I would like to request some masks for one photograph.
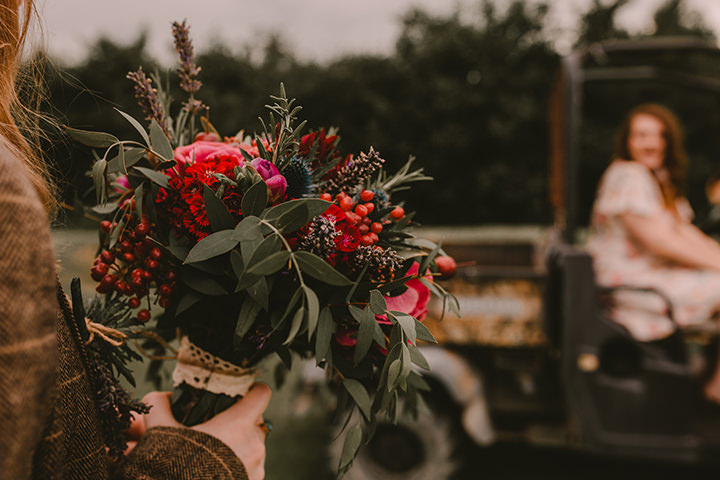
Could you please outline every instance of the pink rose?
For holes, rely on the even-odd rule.
[[[419,278],[413,278],[405,284],[408,288],[405,292],[399,295],[391,297],[385,297],[388,311],[398,311],[406,313],[414,317],[418,320],[422,320],[428,312],[427,306],[430,296],[430,290],[421,282]],[[419,267],[418,262],[414,262],[406,275],[412,275],[417,274]],[[377,316],[379,323],[390,323],[385,315]],[[428,275],[424,276],[427,281],[432,281],[432,276]]]
[[[197,141],[185,146],[179,147],[175,149],[174,159],[180,164],[185,164],[200,163],[205,161],[220,153],[233,156],[237,158],[240,165],[244,164],[244,157],[240,149],[247,150],[252,147],[245,144],[231,144],[218,142],[204,141]]]
[[[269,203],[272,203],[282,198],[285,194],[287,186],[287,182],[284,176],[280,174],[276,166],[271,162],[261,158],[255,158],[251,163],[266,183],[268,190]]]

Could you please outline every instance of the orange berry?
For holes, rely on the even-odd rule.
[[[399,206],[397,206],[391,211],[390,216],[392,218],[396,220],[398,220],[404,217],[405,213],[403,208]]]
[[[356,224],[360,223],[362,219],[361,218],[360,216],[352,212],[348,211],[346,214],[347,219],[352,223],[350,224]]]
[[[373,222],[369,227],[372,232],[376,234],[380,233],[383,229],[383,225],[377,222]]]
[[[364,246],[369,246],[373,244],[374,243],[372,238],[371,235],[373,234],[367,234],[369,235],[365,235],[360,238],[360,243]]]
[[[358,229],[361,235],[365,235],[369,233],[370,229],[371,228],[367,225],[363,224],[359,226]]]
[[[328,193],[323,193],[322,195],[321,193],[320,199],[327,201],[331,201],[332,200],[332,196]]]
[[[374,195],[374,192],[369,190],[363,190],[360,195],[360,199],[364,202],[368,202],[373,199]]]
[[[372,232],[367,235],[368,236],[372,239],[373,243],[377,243],[379,240],[378,235]]]
[[[367,209],[364,205],[360,204],[358,204],[355,208],[355,213],[361,217],[366,217],[368,213]]]
[[[353,202],[352,198],[346,196],[340,200],[340,207],[344,210],[349,211],[351,210],[353,206]]]
[[[366,207],[368,214],[372,212],[374,210],[375,206],[375,204],[373,203],[367,203],[363,205]]]
[[[362,219],[363,224],[370,226],[373,222],[372,221],[369,217],[366,217]]]

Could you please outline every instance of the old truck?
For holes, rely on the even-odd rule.
[[[715,45],[688,39],[654,39],[642,41],[608,41],[564,57],[551,104],[551,194],[555,220],[553,226],[506,229],[478,228],[424,231],[423,236],[444,240],[444,249],[459,261],[474,263],[458,270],[458,275],[446,287],[458,297],[463,313],[462,319],[449,316],[438,322],[437,306],[426,321],[440,343],[423,349],[432,369],[427,374],[433,385],[429,399],[433,414],[397,425],[381,424],[369,445],[362,449],[348,478],[449,479],[459,460],[453,451],[463,437],[483,446],[508,440],[583,450],[603,455],[696,462],[720,457],[720,415],[702,406],[702,353],[716,342],[713,333],[676,331],[670,340],[680,345],[676,352],[700,351],[700,355],[678,355],[660,347],[636,341],[624,328],[609,319],[604,293],[595,285],[591,257],[582,247],[582,215],[587,215],[579,204],[579,176],[584,168],[580,139],[584,87],[594,82],[615,83],[649,81],[706,93],[713,102],[720,98],[720,76],[642,65],[648,53],[699,54],[720,58],[720,51]],[[620,66],[612,59],[621,56]]]

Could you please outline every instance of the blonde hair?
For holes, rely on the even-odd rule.
[[[29,177],[45,205],[50,216],[57,210],[56,187],[50,176],[49,170],[40,152],[39,145],[43,135],[40,125],[42,116],[37,110],[42,99],[41,64],[36,60],[22,65],[22,56],[30,27],[38,15],[34,0],[0,0],[0,138],[4,139],[6,146],[23,161]]]

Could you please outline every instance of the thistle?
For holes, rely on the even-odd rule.
[[[350,194],[355,190],[357,186],[363,183],[378,170],[380,169],[384,161],[375,150],[371,147],[368,154],[362,153],[355,159],[351,159],[336,171],[327,182],[323,190],[333,196],[341,192]]]
[[[372,281],[381,282],[388,282],[393,280],[395,273],[400,269],[403,262],[403,258],[390,248],[386,249],[374,246],[363,246],[361,245],[353,252],[350,260],[354,269],[359,272],[367,265],[367,274]]]
[[[297,249],[310,252],[324,259],[329,258],[335,251],[335,244],[334,239],[342,233],[335,230],[335,222],[323,216],[316,216],[313,220],[308,228],[306,235],[300,240]]]
[[[169,137],[169,133],[165,116],[165,111],[158,97],[157,90],[153,87],[152,80],[146,76],[141,67],[135,72],[129,72],[125,77],[134,82],[134,93],[139,105],[146,114],[146,120],[150,123],[154,119]]]
[[[287,184],[287,194],[289,198],[300,198],[309,193],[311,188],[312,176],[310,168],[305,160],[297,157],[294,157],[281,168],[281,174],[286,178]]]

